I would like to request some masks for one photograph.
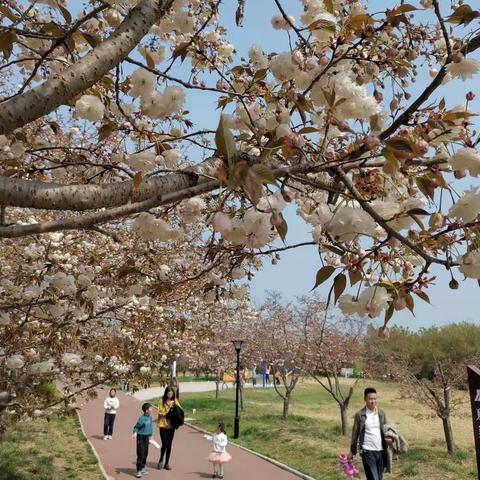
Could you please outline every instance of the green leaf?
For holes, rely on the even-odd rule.
[[[480,16],[480,12],[472,10],[472,8],[468,5],[460,5],[454,12],[447,20],[448,22],[460,25],[464,24],[465,26],[469,24],[472,20]]]
[[[359,14],[352,17],[348,17],[347,26],[357,34],[360,34],[369,25],[374,25],[374,19],[370,15],[366,14]]]
[[[415,181],[419,189],[427,198],[434,199],[434,193],[436,186],[432,181],[427,175],[424,175],[420,177],[416,177]]]
[[[217,109],[221,109],[220,108],[223,110],[232,100],[233,99],[229,96],[221,96],[218,98],[217,105]]]
[[[253,80],[257,81],[262,80],[265,78],[268,72],[268,69],[260,69],[256,71],[253,77]]]
[[[162,142],[157,140],[155,143],[155,149],[156,155],[162,155],[163,152],[167,150],[171,150],[172,148],[173,147],[169,144],[165,142]]]
[[[344,252],[338,247],[332,245],[324,244],[323,246],[328,250],[332,252],[333,253],[340,255],[344,255]]]
[[[336,26],[334,22],[328,20],[322,19],[320,19],[313,22],[313,23],[308,26],[308,30],[313,33],[316,30],[325,30],[333,34],[336,32]]]
[[[0,50],[3,54],[5,60],[8,60],[13,50],[13,45],[17,38],[16,34],[12,32],[0,31]]]
[[[342,272],[335,277],[334,282],[334,295],[335,293],[334,304],[335,304],[344,291],[346,287],[346,277]]]
[[[236,145],[235,140],[230,130],[226,127],[223,114],[221,115],[218,127],[215,136],[215,142],[218,153],[224,157],[227,161],[228,166],[233,162],[236,152]]]
[[[316,275],[316,281],[314,286],[311,291],[312,291],[327,280],[334,272],[335,271],[335,267],[329,265],[323,267],[319,269]]]
[[[396,172],[400,169],[401,164],[397,157],[395,155],[394,151],[387,147],[388,148],[384,148],[382,154],[385,158],[388,165]]]
[[[419,9],[410,4],[403,4],[396,8],[390,12],[388,13],[394,16],[399,15],[413,11],[415,11]]]
[[[256,206],[260,200],[263,194],[263,187],[262,183],[253,172],[251,169],[249,169],[243,187],[244,192],[246,193],[252,204]]]

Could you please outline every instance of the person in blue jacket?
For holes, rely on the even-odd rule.
[[[146,468],[145,468],[148,455],[149,441],[153,433],[153,427],[151,414],[153,406],[147,402],[142,405],[142,411],[143,413],[139,418],[133,429],[133,437],[136,438],[136,450],[137,454],[136,469],[136,478],[140,478],[147,473]]]

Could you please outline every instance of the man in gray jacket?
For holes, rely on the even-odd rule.
[[[386,417],[384,412],[377,408],[377,393],[375,389],[371,388],[366,388],[364,392],[365,407],[356,413],[352,432],[351,453],[352,458],[357,453],[361,455],[364,468],[367,480],[382,480],[385,463],[385,458],[387,447],[384,435],[384,426],[386,422]]]

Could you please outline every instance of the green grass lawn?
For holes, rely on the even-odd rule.
[[[4,440],[0,442],[0,480],[100,480],[104,478],[98,467],[97,461],[88,444],[82,434],[77,416],[73,415],[65,417],[52,417],[51,422],[41,419],[26,423],[21,423],[7,430]]]
[[[293,395],[288,421],[281,421],[282,402],[273,389],[248,389],[244,391],[245,409],[241,415],[239,444],[282,462],[317,479],[334,480],[345,479],[336,470],[336,460],[339,453],[349,451],[349,439],[340,435],[338,408],[329,395],[316,385],[303,383],[299,385]],[[456,443],[459,448],[453,457],[447,454],[443,440],[442,425],[439,419],[430,417],[427,410],[407,398],[402,397],[396,385],[369,382],[378,388],[381,407],[386,411],[388,420],[398,425],[410,444],[410,451],[394,464],[394,473],[386,477],[392,480],[408,479],[437,480],[467,480],[476,478],[476,469],[471,421],[468,415],[468,404],[463,405],[461,415],[452,419]],[[234,389],[220,393],[220,400],[215,400],[214,393],[182,394],[181,401],[187,417],[193,418],[192,423],[210,431],[214,429],[217,422],[222,421],[231,437],[233,430],[234,402]],[[362,385],[358,389],[351,406],[350,417],[362,406]]]

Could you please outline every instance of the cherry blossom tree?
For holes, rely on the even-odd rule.
[[[0,256],[2,267],[0,315],[0,389],[4,414],[0,419],[0,424],[31,416],[45,416],[59,408],[69,399],[102,382],[148,384],[152,373],[169,365],[181,355],[188,360],[190,351],[207,336],[211,337],[214,329],[210,316],[216,311],[212,304],[218,298],[218,306],[229,301],[238,312],[242,312],[245,292],[243,286],[240,297],[232,280],[219,282],[232,268],[228,255],[225,264],[219,257],[213,262],[204,263],[202,230],[195,225],[183,231],[184,239],[164,241],[152,240],[148,242],[120,226],[115,229],[65,234],[61,232],[48,234],[40,237],[4,241]],[[59,384],[59,398],[52,399],[48,385]]]
[[[256,321],[252,321],[248,327],[249,339],[245,347],[245,356],[251,359],[250,363],[260,365],[262,361],[267,362],[271,371],[273,384],[276,392],[283,401],[282,419],[287,420],[292,395],[300,377],[299,367],[301,351],[301,337],[298,330],[293,305],[282,303],[280,295],[274,292],[270,292],[260,308]]]
[[[340,410],[342,435],[348,435],[349,431],[348,422],[348,410],[351,398],[361,377],[356,378],[353,383],[347,387],[341,381],[342,369],[356,367],[361,359],[362,343],[364,331],[364,323],[354,318],[338,318],[328,312],[326,302],[316,296],[308,297],[304,296],[297,299],[297,315],[303,334],[303,352],[302,370],[314,379],[337,403]]]
[[[244,340],[246,347],[242,354],[242,361],[243,365],[258,361],[258,359],[252,359],[250,354],[251,350],[247,347],[251,339],[248,331],[251,324],[259,314],[250,307],[248,299],[238,300],[234,299],[205,305],[203,316],[207,319],[203,326],[201,333],[196,333],[196,337],[201,336],[201,340],[189,346],[184,361],[188,367],[198,371],[215,375],[216,391],[215,396],[217,400],[223,383],[224,374],[235,372],[236,368],[236,355],[231,340],[238,339]],[[197,332],[200,322],[193,321],[193,329]],[[241,396],[243,410],[243,395],[242,398]]]
[[[312,228],[312,245],[321,247],[324,266],[317,274],[317,285],[332,276],[342,311],[375,317],[385,311],[387,322],[396,308],[414,308],[414,297],[428,301],[426,290],[432,282],[431,266],[438,265],[452,274],[451,288],[457,288],[456,271],[468,278],[480,278],[477,231],[479,199],[477,188],[454,187],[457,178],[478,176],[480,160],[471,107],[475,96],[467,83],[480,69],[477,61],[479,12],[465,2],[458,6],[427,0],[405,3],[388,2],[384,11],[373,11],[369,4],[354,0],[302,0],[303,11],[295,18],[280,0],[273,0],[278,13],[271,19],[272,28],[286,33],[278,53],[266,52],[259,43],[238,55],[230,42],[222,1],[174,0],[93,1],[73,10],[73,3],[54,0],[34,3],[9,0],[3,5],[0,37],[2,81],[0,118],[2,238],[90,228],[134,216],[124,224],[150,237],[169,239],[176,233],[164,212],[176,210],[181,222],[198,219],[199,203],[209,212],[207,231],[213,232],[209,252],[224,250],[238,259],[270,243],[277,235],[285,239],[288,230],[282,211],[288,202],[296,201],[298,213]],[[190,97],[207,93],[216,96],[221,113],[217,128],[192,124],[185,106]],[[442,95],[443,84],[464,80],[465,103],[450,106]],[[239,0],[236,21],[241,26],[249,2]],[[360,289],[354,294],[344,294],[348,279]],[[23,224],[21,210],[32,220]]]
[[[179,348],[153,346],[140,354],[139,338],[163,342],[173,329],[160,323],[150,332],[158,308],[170,305],[185,313],[193,304],[245,296],[246,288],[231,281],[250,278],[261,265],[261,256],[308,245],[321,254],[322,268],[317,272],[315,287],[333,277],[329,298],[346,314],[375,317],[385,313],[385,327],[396,309],[414,309],[414,298],[430,301],[426,291],[433,281],[432,267],[446,269],[451,276],[450,288],[459,288],[458,275],[479,280],[478,219],[480,196],[475,185],[466,190],[461,177],[477,177],[480,171],[479,137],[473,125],[475,98],[468,81],[478,72],[479,11],[468,4],[442,4],[437,0],[423,0],[410,3],[387,2],[383,12],[357,0],[301,0],[302,12],[294,16],[280,0],[272,0],[278,13],[271,20],[272,28],[285,34],[277,52],[266,52],[260,37],[247,51],[237,52],[231,42],[222,0],[115,0],[86,2],[6,0],[0,10],[0,235],[2,246],[2,328],[15,343],[2,346],[0,406],[36,404],[21,399],[33,364],[44,373],[82,370],[95,350],[127,352],[106,355],[105,377],[127,365],[135,370],[171,358]],[[280,247],[270,245],[277,239],[289,239],[284,209],[292,203],[312,231],[312,242]],[[193,124],[187,107],[192,97],[209,93],[220,110],[214,124]],[[444,97],[444,86],[461,80],[466,100],[457,106]],[[239,0],[235,21],[239,27],[253,2]],[[114,335],[103,317],[113,314],[120,333]],[[132,276],[142,277],[141,290],[127,280]],[[89,367],[95,383],[102,369]],[[173,314],[166,320],[188,326]]]

